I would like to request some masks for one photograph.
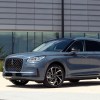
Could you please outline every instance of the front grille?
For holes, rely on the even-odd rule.
[[[20,72],[22,68],[23,63],[23,59],[15,58],[10,58],[6,60],[5,65],[5,70],[8,71]]]

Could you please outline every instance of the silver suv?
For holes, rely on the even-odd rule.
[[[100,77],[100,42],[98,39],[86,38],[77,38],[73,39],[59,39],[46,42],[41,45],[35,49],[34,48],[33,52],[16,54],[11,55],[6,58],[3,70],[3,77],[11,81],[13,84],[18,85],[24,85],[28,83],[28,81],[34,81],[38,83],[43,83],[45,86],[50,87],[58,87],[62,85],[63,83],[63,81],[67,80],[71,82],[76,83],[80,81],[78,80],[89,79],[95,79]]]

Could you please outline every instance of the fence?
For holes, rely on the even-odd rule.
[[[41,44],[46,41],[54,39],[58,39],[61,38],[61,33],[51,32],[7,32],[9,33],[5,32],[1,32],[3,33],[0,33],[0,45],[4,47],[4,50],[8,56],[8,54],[18,53],[25,52],[29,52],[33,50],[33,49]],[[64,37],[65,35],[65,39],[66,38],[82,37],[87,37],[98,38],[98,39],[100,38],[100,34],[98,33],[80,33],[76,32],[78,33],[73,33],[65,32]]]

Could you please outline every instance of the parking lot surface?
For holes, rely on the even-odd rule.
[[[43,84],[38,84],[34,82],[30,82],[25,86],[21,86],[19,87],[14,85],[10,82],[2,77],[2,73],[0,73],[0,100],[90,100],[88,99],[95,100],[100,100],[100,81],[99,79],[93,80],[88,80],[80,81],[79,83],[75,84],[70,83],[68,82],[64,82],[63,86],[59,88],[47,88],[42,85]]]

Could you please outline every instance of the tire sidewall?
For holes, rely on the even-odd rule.
[[[45,78],[43,84],[47,87],[51,88],[55,88],[60,87],[63,83],[65,75],[63,68],[58,64],[51,64],[47,69],[45,76]],[[63,74],[62,82],[58,85],[54,86],[48,83],[46,76],[49,69],[53,67],[55,67],[53,66],[58,67],[62,70]]]

